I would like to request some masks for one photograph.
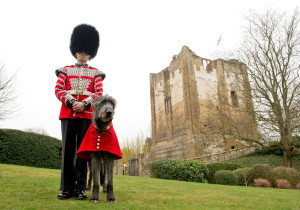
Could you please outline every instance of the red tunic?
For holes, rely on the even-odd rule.
[[[102,81],[104,80],[105,74],[95,68],[88,66],[78,66],[74,65],[72,66],[67,66],[60,68],[56,70],[56,74],[58,78],[55,88],[55,93],[57,98],[62,102],[60,114],[59,119],[69,118],[73,119],[78,118],[92,119],[92,114],[93,110],[92,107],[93,103],[97,97],[102,95],[103,89]],[[78,113],[74,113],[72,109],[72,104],[74,101],[83,102],[87,108],[82,112]]]
[[[114,158],[116,159],[120,159],[123,157],[122,156],[119,144],[116,133],[115,132],[112,123],[111,123],[109,127],[106,131],[102,133],[98,133],[96,128],[95,128],[93,123],[92,123],[87,131],[85,136],[77,153],[77,157],[84,159],[90,159],[93,152],[104,151],[110,152],[110,153],[114,154]]]

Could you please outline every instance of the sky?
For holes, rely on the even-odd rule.
[[[151,119],[150,86],[149,77],[151,73],[157,73],[169,66],[173,55],[180,53],[183,46],[187,46],[200,57],[211,59],[217,52],[230,51],[236,49],[241,41],[244,23],[244,16],[248,14],[250,9],[262,12],[271,9],[280,11],[293,12],[295,8],[300,6],[300,0],[253,0],[249,1],[231,0],[224,1],[220,0],[201,1],[193,0],[154,0],[150,1],[136,0],[113,0],[109,1],[95,0],[58,0],[25,0],[13,0],[7,1],[1,0],[0,5],[0,19],[1,25],[0,32],[0,64],[4,64],[6,72],[11,75],[17,71],[17,78],[15,84],[17,96],[15,103],[19,105],[18,110],[11,119],[0,121],[0,128],[4,128],[24,130],[31,129],[43,129],[51,136],[61,139],[60,122],[58,118],[61,104],[55,96],[54,89],[57,78],[54,73],[56,69],[76,62],[69,50],[70,38],[73,28],[82,23],[90,24],[96,27],[100,35],[100,45],[97,56],[88,63],[107,74],[103,83],[104,93],[113,96],[118,102],[113,123],[121,145],[127,140],[133,140],[137,135],[151,136]],[[217,46],[220,36],[222,41]]]

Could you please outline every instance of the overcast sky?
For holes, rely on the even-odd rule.
[[[94,0],[70,1],[62,0],[58,1],[24,0],[17,1],[13,0],[5,1],[0,2],[0,18],[1,23],[0,44],[0,63],[4,63],[8,73],[18,72],[16,87],[18,94],[17,103],[21,104],[21,108],[14,118],[0,122],[0,127],[24,130],[31,128],[42,128],[51,136],[61,139],[60,122],[58,118],[61,104],[54,95],[54,87],[57,79],[54,72],[59,67],[74,64],[75,60],[69,50],[70,38],[73,28],[79,24],[84,23],[90,24],[96,27],[100,34],[100,46],[97,56],[88,63],[104,72],[107,76],[104,82],[104,93],[115,97],[118,102],[114,122],[114,126],[121,144],[127,139],[132,139],[141,132],[150,136],[151,120],[149,73],[158,73],[169,65],[174,54],[178,54],[181,50],[182,46],[186,45],[200,57],[209,58],[217,51],[227,51],[237,48],[242,36],[243,16],[248,13],[250,9],[264,11],[270,8],[282,11],[292,12],[295,8],[300,6],[300,0],[253,0],[249,1],[233,0],[222,1],[212,0],[208,1],[186,0],[179,1],[173,0],[146,1],[138,0],[126,0],[108,1]],[[222,37],[220,45],[216,46],[220,36]]]

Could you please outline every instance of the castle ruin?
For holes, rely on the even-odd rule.
[[[174,56],[169,66],[157,74],[151,73],[150,78],[151,109],[152,127],[152,145],[150,153],[150,162],[162,159],[173,158],[181,158],[185,159],[198,157],[215,154],[250,145],[231,134],[234,126],[227,122],[234,122],[240,126],[244,123],[235,119],[240,119],[246,122],[245,126],[238,129],[244,135],[259,135],[256,121],[253,112],[253,106],[248,77],[245,64],[235,60],[226,61],[221,59],[211,60],[199,57],[186,46],[183,46],[181,51],[178,55]],[[226,115],[230,120],[225,120]],[[242,109],[247,111],[242,113]]]

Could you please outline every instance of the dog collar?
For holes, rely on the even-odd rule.
[[[103,132],[107,132],[112,133],[112,130],[110,130],[114,128],[113,127],[112,122],[110,125],[105,127]],[[91,124],[92,128],[92,132],[98,133],[97,130],[97,129],[94,125],[93,123]]]

